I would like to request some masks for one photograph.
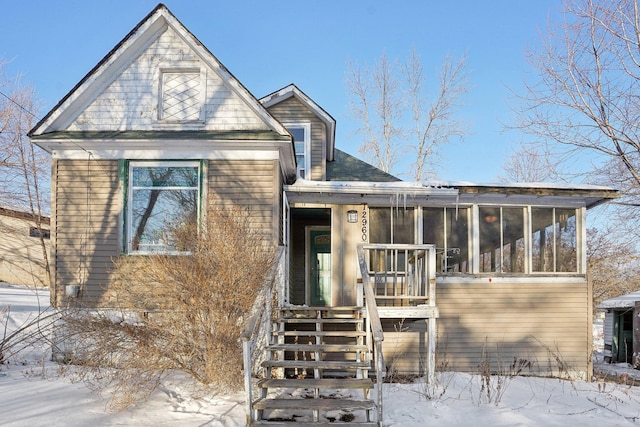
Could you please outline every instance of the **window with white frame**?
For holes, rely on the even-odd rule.
[[[486,207],[480,206],[479,211],[479,249],[480,253],[479,266],[479,272],[521,273],[525,272],[525,219],[523,207]]]
[[[577,272],[578,264],[577,259],[578,255],[576,209],[548,208],[534,208],[531,211],[532,233],[531,237],[532,255],[532,272]]]
[[[429,207],[422,207],[423,244],[436,244],[437,251],[436,260],[439,272],[454,273],[495,273],[518,274],[555,273],[579,273],[581,231],[579,227],[579,209],[525,206],[478,206],[476,210],[469,208],[457,207],[453,208]],[[470,264],[477,258],[477,265]]]
[[[170,68],[161,70],[159,109],[158,108],[159,119],[164,121],[173,122],[190,122],[202,120],[201,113],[204,97],[204,77],[198,68]]]
[[[411,244],[415,243],[414,228],[415,209],[411,207],[404,208],[388,207],[371,207],[369,210],[369,243]]]
[[[199,162],[129,162],[129,172],[127,199],[127,252],[132,253],[177,253],[181,251],[176,246],[172,231],[178,226],[195,222],[198,218],[200,193],[200,167]]]
[[[450,208],[444,207],[426,207],[422,209],[423,219],[423,243],[436,245],[436,263],[438,272],[455,273],[469,273],[469,213],[470,209],[461,207]]]
[[[310,124],[298,123],[289,123],[284,125],[293,137],[297,166],[297,171],[298,177],[305,179],[310,179],[310,166],[311,162],[310,155]]]

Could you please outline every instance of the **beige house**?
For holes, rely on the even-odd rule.
[[[364,382],[370,365],[372,341],[382,342],[382,352],[375,353],[388,373],[431,373],[437,361],[451,369],[476,372],[485,354],[491,354],[494,368],[514,363],[528,366],[528,373],[545,375],[567,370],[573,376],[588,378],[591,373],[591,287],[586,275],[586,210],[616,197],[616,191],[601,186],[540,184],[485,185],[462,182],[427,185],[402,181],[337,149],[335,138],[336,123],[332,116],[293,84],[257,100],[163,5],[156,7],[29,132],[32,141],[52,154],[52,210],[53,296],[58,306],[72,300],[87,305],[103,305],[103,291],[108,288],[113,257],[176,252],[162,224],[181,218],[197,217],[208,200],[249,207],[258,227],[268,231],[283,253],[278,281],[279,331],[267,353],[276,361],[264,368],[293,368],[291,354],[306,353],[304,369],[318,381],[303,385],[318,388],[332,384],[322,373],[353,369]],[[250,408],[252,422],[265,418],[274,405],[262,399]],[[340,365],[332,353],[356,354],[357,367]],[[355,322],[357,331],[340,335],[338,324]],[[356,343],[345,347],[344,338],[357,335]],[[285,385],[274,381],[261,384],[263,389]],[[314,419],[322,420],[321,409],[314,408]],[[302,324],[312,325],[302,336]],[[379,402],[364,409],[381,408]],[[565,363],[558,367],[556,355]],[[293,341],[304,346],[293,349]]]
[[[40,237],[42,233],[47,251],[49,251],[50,221],[48,217],[41,217],[41,228],[39,229],[37,223],[32,215],[21,210],[4,207],[0,207],[0,250],[0,282],[38,287],[49,286],[46,279],[44,253]]]

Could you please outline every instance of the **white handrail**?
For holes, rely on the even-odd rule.
[[[376,374],[377,392],[377,421],[379,426],[382,426],[383,414],[382,405],[383,401],[382,386],[386,371],[382,349],[382,342],[384,339],[384,335],[377,307],[375,296],[370,281],[369,272],[364,254],[364,248],[363,244],[358,244],[357,249],[358,258],[362,279],[365,305],[367,312],[367,323],[371,331],[375,347],[374,354],[374,362]],[[371,342],[368,342],[369,349],[372,350]]]
[[[282,274],[284,270],[284,247],[280,247],[279,252],[276,256],[276,261],[270,270],[252,308],[251,313],[245,324],[240,337],[242,341],[243,351],[244,383],[246,402],[246,424],[249,425],[255,420],[255,416],[253,408],[253,394],[252,375],[253,377],[252,363],[256,348],[260,342],[260,331],[263,330],[264,334],[264,345],[269,345],[269,337],[271,330],[273,295],[277,291],[276,286],[281,280]]]

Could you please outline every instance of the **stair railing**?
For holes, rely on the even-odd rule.
[[[367,331],[370,331],[372,339],[367,339],[368,350],[374,354],[374,365],[376,374],[377,396],[377,424],[382,427],[383,413],[382,405],[383,403],[382,384],[386,374],[386,369],[383,356],[382,345],[384,338],[383,331],[376,303],[376,299],[369,276],[369,271],[365,257],[364,246],[362,243],[357,246],[357,252],[362,281],[364,302],[367,314]]]
[[[264,349],[269,343],[272,326],[273,305],[278,303],[278,284],[284,280],[285,263],[284,247],[280,247],[275,257],[276,261],[268,273],[255,301],[249,317],[245,323],[240,338],[243,348],[244,383],[246,402],[246,425],[250,425],[256,418],[253,408],[253,375],[258,373],[252,368],[260,366],[258,357],[264,357]]]

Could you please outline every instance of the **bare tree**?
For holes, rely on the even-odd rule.
[[[640,257],[633,247],[612,237],[611,233],[593,228],[588,230],[588,237],[587,266],[592,278],[594,307],[604,300],[632,292],[638,290],[638,283],[640,283],[640,273],[636,267],[640,261]]]
[[[549,34],[539,50],[529,54],[530,63],[537,70],[539,81],[527,86],[527,90],[516,109],[519,115],[518,127],[532,135],[537,142],[545,144],[555,157],[573,170],[580,170],[593,182],[617,185],[626,198],[622,201],[633,208],[632,217],[627,214],[626,219],[638,218],[637,210],[640,193],[640,105],[637,95],[640,91],[640,10],[638,0],[617,0],[607,1],[585,0],[567,0],[564,4],[564,21],[549,25]]]
[[[31,144],[26,134],[35,123],[37,110],[34,92],[31,87],[21,84],[19,77],[9,79],[5,73],[1,62],[0,64],[0,201],[3,205],[29,212],[33,218],[34,224],[37,229],[42,249],[46,285],[49,285],[51,280],[46,242],[45,238],[46,234],[43,229],[43,220],[49,205],[49,191],[50,157],[47,153]]]
[[[534,182],[565,181],[565,176],[558,172],[559,165],[556,159],[547,151],[543,151],[544,147],[538,145],[521,143],[508,156],[503,165],[503,173],[499,175],[500,182]]]
[[[467,82],[466,57],[456,60],[449,57],[445,59],[434,96],[427,96],[427,82],[420,56],[413,49],[409,58],[403,63],[391,62],[384,53],[373,68],[360,67],[352,63],[348,63],[347,86],[351,99],[351,108],[354,116],[359,123],[358,133],[363,134],[364,141],[359,150],[370,161],[385,172],[394,173],[397,165],[406,155],[412,159],[410,174],[417,182],[435,176],[435,167],[437,163],[438,148],[445,144],[455,137],[461,137],[466,133],[465,125],[454,117],[462,97],[468,90]]]
[[[404,66],[404,73],[407,83],[408,100],[411,99],[410,109],[413,126],[413,137],[408,139],[413,143],[410,147],[411,158],[415,158],[412,168],[414,180],[420,183],[423,179],[436,177],[436,167],[439,160],[438,148],[447,143],[453,138],[463,138],[467,131],[466,125],[454,115],[460,106],[461,99],[468,91],[468,75],[466,67],[466,55],[457,60],[449,56],[445,58],[439,79],[438,91],[432,99],[423,96],[426,81],[420,56],[413,49],[410,57]]]
[[[361,68],[349,62],[348,68],[347,85],[352,98],[351,107],[356,118],[361,122],[359,131],[364,134],[365,141],[359,150],[380,169],[390,174],[398,159],[398,148],[401,131],[397,122],[402,113],[401,104],[401,97],[398,78],[386,55],[383,53],[378,64],[373,69]]]

